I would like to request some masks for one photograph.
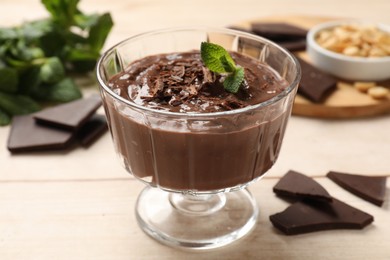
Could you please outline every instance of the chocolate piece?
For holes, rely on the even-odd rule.
[[[252,23],[251,27],[253,32],[258,35],[261,36],[265,37],[272,40],[285,40],[290,39],[305,38],[308,31],[304,29],[290,24],[284,23],[270,23],[260,22],[258,23]]]
[[[106,121],[105,116],[101,115],[95,115],[85,123],[80,129],[77,134],[77,139],[79,139],[80,143],[83,147],[88,147],[98,138],[108,130],[107,122]]]
[[[342,173],[331,171],[326,176],[345,189],[358,196],[378,206],[382,206],[385,197],[386,187],[386,183],[387,177],[382,176],[365,176],[352,174]]]
[[[101,98],[97,95],[93,95],[87,98],[78,100],[46,109],[36,113],[34,117],[38,123],[53,126],[64,129],[70,130],[74,130],[78,128],[86,122],[91,116],[101,105]]]
[[[298,37],[300,38],[295,38],[291,39],[291,38],[284,39],[274,40],[276,43],[290,51],[302,51],[306,49],[306,37],[302,38]],[[227,28],[240,31],[248,33],[257,35],[256,33],[250,30],[240,27],[234,26],[230,26]],[[245,41],[246,44],[251,44],[251,40],[249,39],[240,39],[240,43],[241,42]],[[254,40],[252,46],[256,46],[258,43]]]
[[[302,51],[306,49],[306,39],[299,39],[295,40],[279,41],[276,41],[276,43],[290,51]]]
[[[70,132],[43,126],[36,124],[34,118],[30,115],[24,115],[22,116],[15,116],[13,119],[12,125],[8,141],[7,147],[12,153],[21,152],[35,151],[40,150],[50,150],[69,148],[74,133]]]
[[[374,217],[362,211],[348,205],[334,198],[332,202],[328,203],[310,201],[301,201],[295,203],[282,212],[270,216],[270,220],[274,226],[287,235],[292,235],[305,233],[324,230],[339,229],[361,229],[373,222]]]
[[[302,74],[300,85],[297,92],[303,95],[310,100],[314,102],[318,103],[324,100],[332,91],[336,89],[337,83],[336,78],[319,70],[315,67],[308,63],[302,59],[297,57],[298,61],[299,61],[301,66]]]
[[[289,171],[288,173],[284,175],[274,187],[273,190],[276,194],[286,196],[301,198],[305,198],[326,201],[332,201],[332,198],[326,190],[319,184],[311,178],[307,176],[297,172],[293,171]]]

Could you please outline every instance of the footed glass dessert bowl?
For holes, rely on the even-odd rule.
[[[139,196],[135,208],[136,217],[140,227],[148,235],[165,244],[182,248],[199,249],[216,248],[233,242],[250,232],[255,227],[259,211],[256,201],[246,187],[252,182],[257,180],[272,167],[278,156],[300,77],[300,68],[294,57],[284,49],[265,39],[235,30],[199,28],[179,28],[156,31],[135,36],[123,41],[109,49],[100,59],[97,66],[97,74],[104,106],[115,149],[126,170],[135,177],[147,185]],[[211,71],[203,64],[199,50],[202,42],[210,42],[226,49],[245,73],[245,79],[240,84],[241,89],[236,93],[225,93],[223,86],[229,75]]]

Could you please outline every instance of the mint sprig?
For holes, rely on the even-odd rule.
[[[216,73],[221,74],[228,74],[223,82],[224,88],[227,91],[233,93],[237,93],[241,85],[244,80],[244,70],[242,67],[238,67],[228,52],[221,46],[213,43],[203,42],[201,44],[201,57],[204,63],[209,70]]]

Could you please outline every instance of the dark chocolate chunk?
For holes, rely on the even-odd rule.
[[[276,43],[290,51],[302,51],[306,49],[306,39],[299,39],[295,40],[279,41],[276,41]]]
[[[273,23],[259,22],[257,23],[252,23],[251,26],[252,31],[256,34],[260,36],[262,36],[272,40],[285,40],[290,39],[305,38],[307,33],[307,30],[294,25],[289,24],[285,23]]]
[[[294,197],[301,198],[312,199],[326,201],[332,201],[332,197],[329,194],[321,185],[311,178],[303,174],[294,171],[290,171],[284,175],[274,187],[273,190],[278,195]]]
[[[290,51],[302,51],[306,49],[306,38],[304,37],[288,37],[282,36],[284,37],[278,39],[274,39],[268,38],[272,40],[273,40],[279,45],[285,48]],[[260,35],[248,29],[241,27],[234,26],[230,26],[227,28],[231,29],[249,33],[251,34]],[[253,42],[253,46],[259,45],[258,44],[258,43],[254,41]],[[250,43],[250,40],[246,39],[245,42],[246,44]]]
[[[331,171],[326,176],[345,189],[358,196],[378,206],[382,206],[385,198],[386,187],[386,183],[387,177],[379,176],[365,176],[352,174],[342,173]]]
[[[324,230],[339,229],[361,229],[373,222],[374,217],[362,211],[348,205],[334,198],[333,198],[332,202],[327,203],[311,201],[300,201],[293,204],[282,212],[270,216],[270,220],[274,226],[287,235],[292,235],[305,233]]]
[[[13,119],[10,133],[7,146],[8,150],[13,153],[20,152],[25,152],[41,150],[49,150],[64,149],[69,147],[72,141],[73,133],[68,131],[56,129],[39,125],[35,121],[32,115],[25,115],[21,116],[15,116]]]
[[[300,85],[298,89],[298,92],[310,100],[317,103],[322,102],[332,91],[336,89],[337,83],[336,78],[319,70],[315,67],[298,57],[297,58],[301,66],[302,74]]]
[[[79,139],[80,143],[83,147],[88,147],[97,139],[108,130],[107,122],[106,121],[105,116],[96,114],[83,125],[80,129],[77,134],[77,139]]]
[[[97,95],[93,95],[87,98],[78,100],[46,109],[36,113],[34,117],[38,123],[53,126],[64,129],[73,130],[77,129],[83,125],[102,104],[100,97]]]

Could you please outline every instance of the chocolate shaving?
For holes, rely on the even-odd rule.
[[[156,75],[152,85],[148,91],[147,90],[148,95],[143,95],[140,97],[146,101],[158,100],[162,100],[169,97],[168,104],[172,106],[179,106],[186,100],[197,95],[204,84],[213,84],[216,80],[215,74],[202,65],[199,61],[194,61],[190,62],[178,62],[159,67],[158,75]],[[225,105],[226,109],[232,109],[233,107],[237,107],[240,105],[233,102],[229,105]],[[202,79],[202,84],[199,84],[198,77]],[[157,67],[152,68],[157,70]],[[148,86],[142,86],[145,88]]]
[[[239,102],[235,100],[226,100],[226,101],[221,103],[220,106],[226,110],[232,110],[242,108],[246,106],[240,102]]]
[[[181,82],[183,81],[183,78],[180,77],[175,75],[172,75],[171,77],[174,81]]]
[[[168,88],[166,88],[165,90],[164,88],[163,95],[165,97],[172,97],[173,95],[172,89]]]
[[[183,77],[185,74],[185,67],[183,66],[174,66],[172,70],[174,76],[181,78],[183,78]]]
[[[208,69],[204,67],[202,67],[203,73],[203,82],[202,82],[203,84],[208,83],[210,83],[215,82],[215,77],[214,73],[213,73]]]
[[[172,106],[177,106],[183,103],[182,100],[177,99],[177,97],[173,96],[169,102],[168,103]]]

